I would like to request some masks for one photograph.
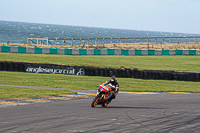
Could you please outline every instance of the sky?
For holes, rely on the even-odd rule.
[[[107,28],[136,30],[151,31],[171,32],[186,33],[193,33],[200,34],[200,0],[0,0],[0,21],[14,21],[21,22],[42,23],[47,24],[70,25],[75,26],[98,27]]]

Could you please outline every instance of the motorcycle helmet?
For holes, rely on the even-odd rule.
[[[116,79],[115,78],[113,75],[110,79],[111,83],[114,83]]]

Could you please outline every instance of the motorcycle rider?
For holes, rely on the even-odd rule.
[[[109,80],[104,83],[104,85],[110,84],[114,86],[114,89],[111,91],[113,91],[110,98],[109,97],[108,103],[110,103],[112,99],[116,99],[115,98],[118,93],[119,89],[119,84],[115,77],[113,75]]]

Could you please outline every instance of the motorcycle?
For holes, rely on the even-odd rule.
[[[96,97],[94,99],[91,104],[91,107],[95,107],[97,105],[101,105],[102,107],[106,107],[109,103],[109,101],[108,101],[111,96],[112,96],[113,92],[114,89],[115,91],[115,86],[114,86],[110,84],[106,84],[108,85],[100,84],[98,88]]]

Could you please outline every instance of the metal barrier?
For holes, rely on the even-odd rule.
[[[132,56],[151,55],[200,55],[200,50],[198,49],[119,49],[109,48],[97,49],[91,48],[87,49],[77,48],[50,48],[32,47],[28,47],[12,46],[8,46],[0,45],[0,52],[14,53],[18,53],[37,54],[53,54],[72,55],[128,55]]]
[[[27,43],[41,45],[60,45],[64,46],[68,45],[72,46],[77,45],[89,45],[91,44],[96,45],[113,44],[113,43],[118,44],[122,43],[125,44],[133,44],[138,43],[143,44],[143,43],[147,44],[152,43],[156,43],[154,44],[160,43],[164,44],[165,43],[186,43],[186,44],[190,42],[193,43],[195,43],[200,42],[200,36],[190,36],[188,37],[144,37],[122,38],[69,38],[61,38],[63,39],[58,38],[54,39],[44,38],[27,38]]]

